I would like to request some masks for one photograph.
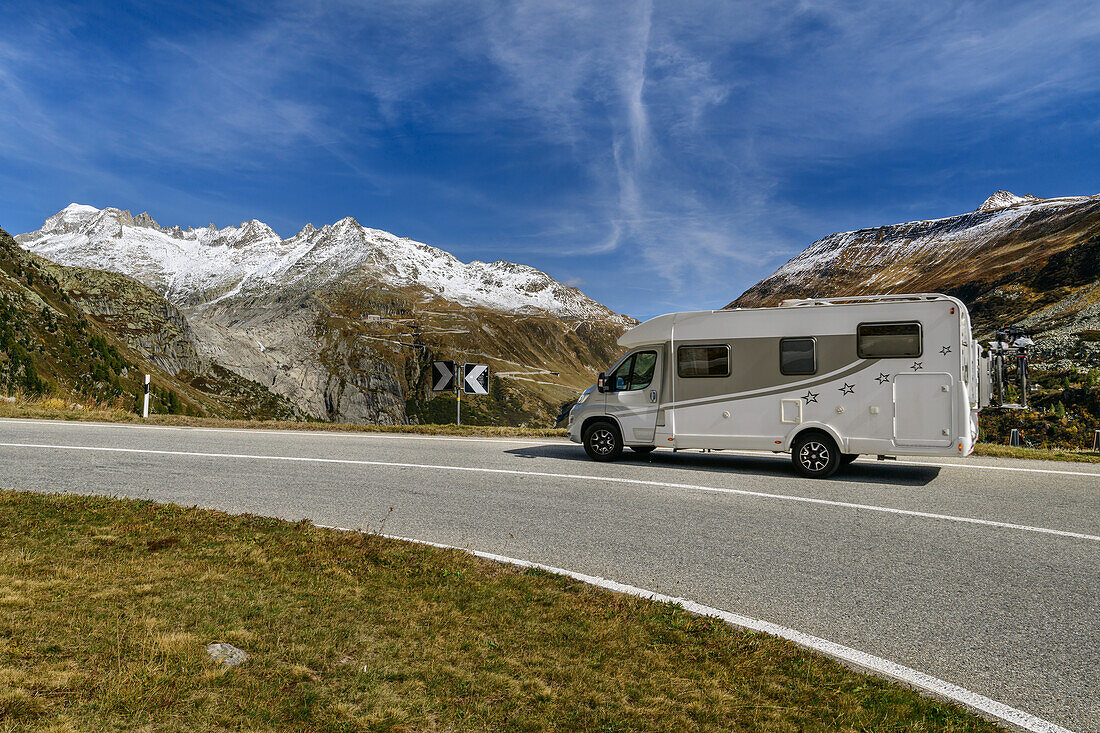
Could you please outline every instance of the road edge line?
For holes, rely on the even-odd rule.
[[[658,602],[672,603],[695,615],[716,618],[736,627],[785,639],[800,647],[817,652],[848,665],[900,683],[939,699],[956,703],[984,717],[1033,733],[1074,733],[1069,729],[933,676],[877,656],[780,625],[734,613],[685,599],[664,594],[613,580],[527,560],[425,540],[385,534],[380,534],[384,538],[442,549],[459,551],[479,558],[523,568],[540,570],[615,592]],[[312,523],[317,528],[362,534],[375,534],[368,531],[324,524]]]

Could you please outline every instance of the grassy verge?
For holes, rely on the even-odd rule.
[[[97,497],[51,496],[0,490],[0,730],[11,731],[410,730],[755,730],[993,731],[998,728],[961,710],[846,668],[773,637],[744,632],[674,607],[610,593],[547,573],[509,568],[459,553],[268,519]],[[204,648],[212,641],[232,642],[252,655],[242,667],[228,669],[208,660]]]
[[[975,447],[974,455],[981,456],[1050,461],[1060,461],[1090,463],[1100,463],[1100,452],[1071,449],[1014,447],[1006,445],[979,442]]]
[[[504,426],[481,426],[445,424],[437,425],[372,425],[317,422],[232,420],[178,415],[155,414],[146,419],[130,411],[105,405],[77,405],[55,398],[48,398],[41,400],[28,400],[20,398],[15,402],[0,401],[0,418],[25,418],[180,426],[284,430],[304,430],[328,432],[381,432],[448,435],[515,437],[564,437],[567,431],[560,429],[525,428]]]

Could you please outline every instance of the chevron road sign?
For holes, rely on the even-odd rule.
[[[449,391],[455,388],[456,366],[454,361],[434,361],[432,364],[432,391]]]
[[[488,391],[489,373],[487,365],[479,364],[465,364],[463,372],[464,376],[462,387],[467,394],[487,395]]]

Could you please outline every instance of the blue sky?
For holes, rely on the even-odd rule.
[[[463,259],[506,259],[534,265],[620,311],[642,318],[671,310],[720,307],[817,238],[830,232],[969,211],[998,188],[1044,196],[1100,193],[1100,8],[1094,0],[1030,2],[670,2],[444,1],[244,3],[0,2],[0,226],[14,233],[30,230],[71,201],[149,212],[163,224],[224,225],[258,217],[287,237],[309,221],[319,226],[351,214],[362,223],[440,246]]]

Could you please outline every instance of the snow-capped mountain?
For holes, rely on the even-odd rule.
[[[1100,364],[1100,344],[1076,335],[1100,328],[1100,195],[1044,199],[997,191],[974,212],[936,220],[925,220],[832,234],[817,241],[736,299],[729,307],[771,306],[786,298],[825,297],[912,292],[942,292],[957,295],[967,303],[979,327],[997,327],[1018,321],[1043,334],[1039,356],[1050,361]]]
[[[73,204],[48,219],[40,230],[16,237],[22,248],[61,265],[84,267],[91,278],[108,270],[138,280],[179,308],[192,334],[194,350],[202,357],[287,399],[298,411],[316,418],[350,422],[391,423],[444,419],[430,384],[432,359],[458,359],[490,364],[496,387],[479,405],[485,421],[553,425],[563,406],[616,358],[618,336],[635,323],[532,267],[503,261],[465,263],[439,248],[362,226],[350,217],[318,229],[310,225],[285,240],[257,219],[230,227],[162,227],[148,214]]]
[[[141,281],[181,307],[203,306],[239,296],[253,299],[272,293],[307,293],[344,279],[368,277],[390,286],[420,288],[433,295],[464,305],[477,306],[507,313],[547,313],[561,318],[630,321],[533,267],[502,261],[465,263],[439,248],[362,226],[350,217],[318,229],[309,224],[288,240],[280,238],[268,225],[256,220],[222,228],[212,225],[196,228],[162,227],[150,216],[112,208],[101,209],[73,203],[47,220],[41,229],[15,238],[27,250],[59,263],[118,272]]]
[[[1040,203],[1044,200],[1039,197],[1029,194],[1022,196],[1018,196],[1005,190],[998,190],[984,201],[977,209],[978,212],[985,212],[994,211],[1022,204],[1027,204]]]
[[[917,221],[832,234],[817,241],[739,297],[731,306],[771,305],[787,297],[822,297],[878,293],[950,290],[975,280],[990,281],[1019,269],[1023,264],[1037,264],[1077,241],[1072,235],[1081,217],[1100,217],[1100,195],[1043,199],[1032,196],[1021,197],[999,190],[973,212],[941,219]],[[1083,235],[1090,231],[1087,227],[1078,233]]]

